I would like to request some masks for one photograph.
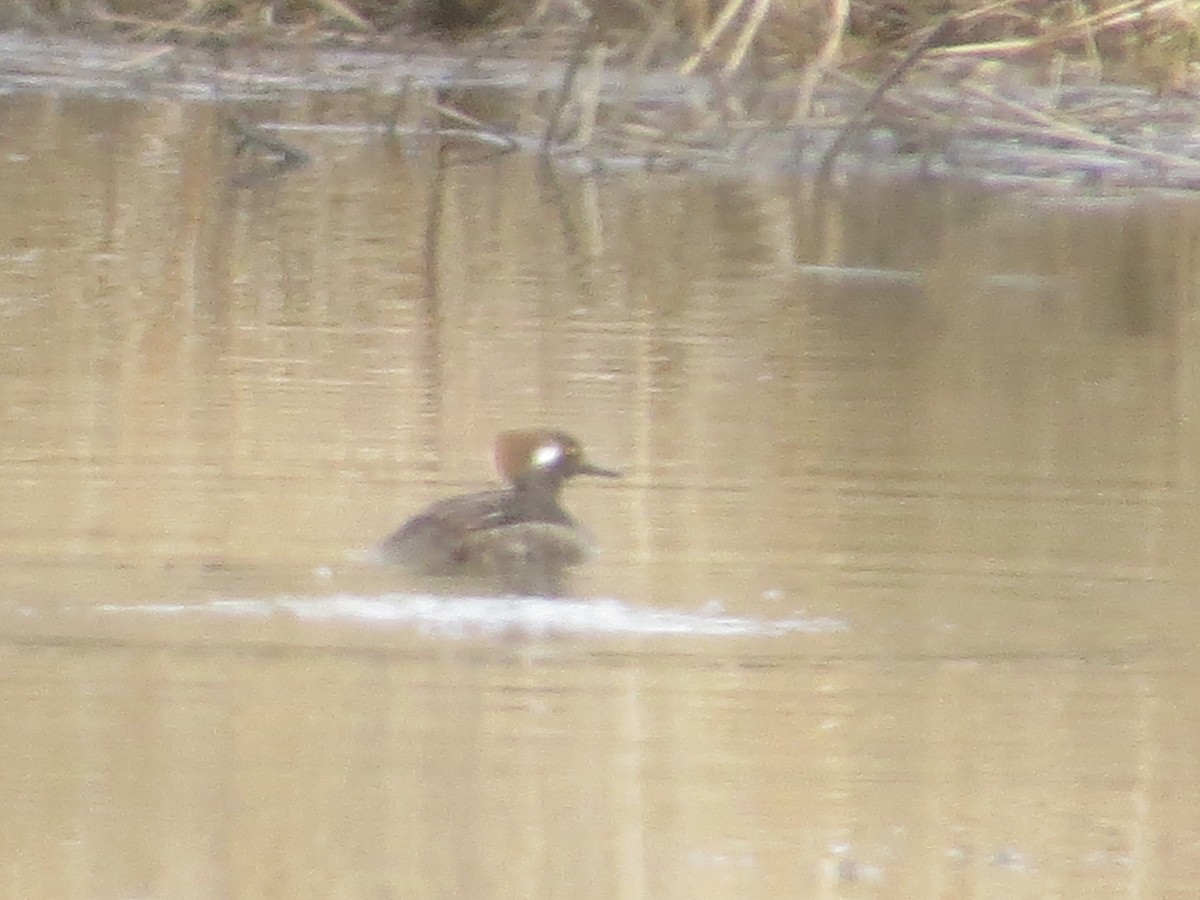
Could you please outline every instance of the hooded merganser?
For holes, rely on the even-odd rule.
[[[567,569],[581,563],[594,551],[587,533],[559,504],[559,493],[565,481],[576,474],[616,478],[621,473],[588,463],[578,440],[560,430],[540,429],[505,431],[496,438],[494,454],[496,469],[511,486],[454,497],[435,503],[409,520],[382,543],[378,551],[385,561],[401,564],[422,575],[461,575],[482,578],[506,590],[522,593],[559,592]]]

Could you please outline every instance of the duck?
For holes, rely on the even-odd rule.
[[[379,545],[378,556],[386,563],[396,564],[421,576],[462,576],[487,582],[504,591],[522,594],[557,593],[563,589],[569,571],[591,557],[595,551],[590,534],[561,506],[560,495],[565,482],[576,476],[619,478],[621,472],[590,463],[579,440],[564,431],[550,428],[527,428],[504,431],[497,436],[494,446],[494,464],[507,486],[447,498],[435,503],[413,516]]]

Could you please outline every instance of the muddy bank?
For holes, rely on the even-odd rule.
[[[1068,189],[1139,186],[1192,189],[1200,185],[1200,138],[1195,129],[1195,91],[1162,96],[1142,87],[1062,82],[1053,87],[1036,84],[1019,68],[923,62],[885,87],[832,72],[816,88],[803,114],[795,104],[800,76],[721,78],[669,69],[607,64],[603,47],[579,45],[575,48],[456,46],[413,40],[382,48],[298,48],[206,51],[171,45],[123,44],[13,32],[0,35],[0,90],[230,104],[231,111],[255,105],[254,118],[266,126],[284,125],[301,147],[304,129],[336,125],[402,136],[449,136],[498,152],[542,153],[559,165],[590,170],[637,167],[848,174],[866,168],[894,173]],[[360,121],[273,123],[259,101],[324,92],[362,97]]]

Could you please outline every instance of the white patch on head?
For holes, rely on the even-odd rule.
[[[543,468],[552,466],[558,462],[563,456],[563,449],[558,443],[547,443],[537,447],[533,454],[532,460],[535,466],[539,468]]]

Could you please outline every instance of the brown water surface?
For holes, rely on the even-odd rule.
[[[0,897],[191,897],[1191,897],[1200,881],[1200,763],[1197,629],[1200,205],[1190,197],[1005,195],[951,185],[860,180],[819,190],[808,182],[639,173],[586,178],[448,141],[383,138],[351,96],[288,101],[261,108],[313,162],[279,179],[251,179],[212,105],[16,94],[0,98],[0,467],[5,513],[0,532]],[[568,429],[625,479],[571,485],[566,501],[604,548],[563,598],[473,596],[364,562],[369,547],[425,501],[489,481],[489,442],[500,428],[545,423]]]

